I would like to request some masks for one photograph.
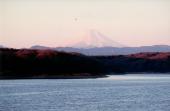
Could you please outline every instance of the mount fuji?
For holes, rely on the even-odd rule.
[[[150,46],[132,47],[128,47],[120,43],[114,41],[108,37],[104,35],[97,31],[93,30],[92,30],[84,36],[84,38],[75,44],[65,47],[49,47],[36,45],[31,47],[31,49],[38,49],[45,50],[47,49],[60,51],[71,52],[76,52],[81,53],[87,55],[122,55],[132,54],[142,52],[170,52],[170,46],[168,45],[156,45]]]
[[[97,48],[104,47],[120,47],[118,48],[123,47],[125,47],[125,45],[119,43],[114,41],[108,37],[99,32],[95,30],[90,30],[90,32],[85,34],[84,38],[81,38],[83,39],[70,47],[77,48],[94,48],[99,47]]]

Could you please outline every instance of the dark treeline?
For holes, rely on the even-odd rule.
[[[148,53],[141,53],[128,55],[110,56],[101,56],[95,57],[98,59],[102,61],[106,66],[107,67],[112,70],[109,72],[124,73],[132,73],[137,72],[160,73],[165,73],[170,72],[170,53],[151,53],[146,52]]]
[[[77,53],[71,53],[61,52],[49,50],[40,50],[18,49],[13,49],[1,48],[0,51],[0,58],[1,56],[0,63],[0,78],[22,78],[29,77],[46,76],[44,77],[51,76],[53,77],[58,76],[101,76],[107,73],[116,73],[137,72],[170,72],[170,53],[142,53],[130,55],[110,56],[87,56]]]
[[[102,64],[99,60],[76,53],[68,53],[55,51],[49,50],[34,50],[22,49],[18,50],[14,49],[0,49],[1,63],[1,77],[30,77],[42,75],[49,76],[58,76],[56,75],[65,76],[71,76],[76,74],[76,75],[81,73],[83,76],[83,74],[93,76],[99,75],[99,73],[104,72],[104,68]]]

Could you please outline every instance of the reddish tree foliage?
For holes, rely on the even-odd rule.
[[[87,56],[77,53],[69,53],[50,50],[39,50],[19,49],[21,50],[13,49],[9,49],[1,48],[0,51],[1,62],[0,73],[0,77],[30,77],[34,76],[43,75],[42,74],[47,76],[52,75],[62,75],[66,76],[74,74],[83,74],[89,75],[89,74],[93,76],[100,75],[106,73],[114,73],[135,72],[170,72],[170,52],[164,53],[150,53],[152,52],[145,53],[141,53],[128,55],[110,56]]]

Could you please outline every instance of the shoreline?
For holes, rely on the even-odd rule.
[[[159,72],[127,72],[125,73],[114,73],[102,75],[92,75],[88,74],[84,75],[71,75],[73,76],[69,75],[68,76],[64,75],[57,75],[51,76],[53,75],[49,76],[51,75],[42,75],[30,77],[16,77],[10,76],[6,77],[8,76],[4,77],[6,76],[2,77],[1,75],[0,80],[13,80],[28,79],[93,79],[102,78],[106,78],[112,75],[126,75],[131,74],[131,75],[135,74],[133,75],[137,74],[140,75],[144,74],[151,75],[170,75],[170,72],[163,73]]]
[[[56,76],[57,75],[53,76],[46,76],[42,75],[44,76],[40,76],[28,77],[15,77],[9,76],[11,77],[7,76],[9,77],[0,77],[0,80],[15,80],[19,79],[17,80],[22,79],[92,79],[101,78],[105,78],[109,76],[105,75],[99,75],[93,76],[87,75],[89,76],[82,76],[84,75],[80,76],[64,76],[60,75]]]

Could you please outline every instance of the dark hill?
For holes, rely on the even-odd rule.
[[[67,76],[71,76],[75,74],[79,74],[93,76],[99,75],[99,72],[104,72],[102,63],[96,59],[77,53],[68,53],[55,51],[49,50],[33,50],[23,49],[19,50],[13,49],[0,49],[1,63],[1,76],[26,77],[38,76],[42,75],[49,76],[56,76],[58,75],[63,76],[63,75]]]
[[[33,50],[23,49],[17,50],[19,49],[13,49],[1,48],[0,51],[0,55],[1,59],[0,64],[1,65],[0,70],[0,78],[35,78],[39,77],[46,78],[54,78],[81,77],[97,77],[104,76],[104,74],[112,73],[116,73],[139,72],[170,72],[170,52],[162,53],[164,52],[156,52],[152,53],[150,52],[144,53],[140,53],[128,55],[102,56],[87,56],[77,53],[69,53],[57,51],[49,50]]]

